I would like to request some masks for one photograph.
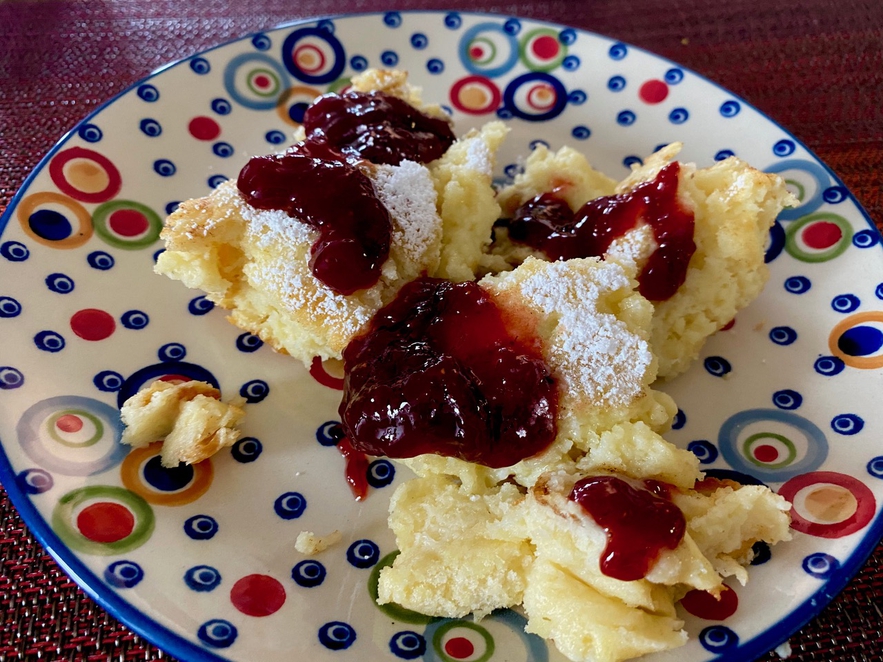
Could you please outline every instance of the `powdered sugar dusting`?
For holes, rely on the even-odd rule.
[[[492,177],[493,163],[494,160],[488,145],[479,135],[472,139],[468,139],[466,142],[467,149],[466,154],[466,168],[474,171],[483,176],[488,178]]]
[[[658,247],[652,227],[648,224],[642,224],[612,241],[605,254],[605,258],[620,261],[628,261],[635,265],[637,271],[641,270],[649,258]]]

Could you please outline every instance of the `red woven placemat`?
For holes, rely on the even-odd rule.
[[[379,3],[362,0],[281,2],[256,0],[181,2],[167,0],[63,1],[7,0],[0,2],[0,212],[39,160],[66,131],[92,110],[158,66],[228,40],[296,18],[353,11],[396,9],[444,9],[480,10],[545,19],[599,32],[664,55],[706,76],[748,100],[791,131],[836,172],[883,229],[883,9],[879,0],[805,0],[799,4],[734,0],[712,4],[703,0],[602,0],[591,2],[454,2],[443,5],[421,1]],[[110,617],[73,584],[32,537],[0,487],[0,660],[147,660],[168,658]],[[883,545],[849,586],[821,615],[791,639],[795,661],[875,661],[883,659]]]

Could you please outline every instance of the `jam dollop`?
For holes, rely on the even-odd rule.
[[[506,223],[510,239],[543,252],[551,260],[604,256],[613,241],[643,222],[651,227],[658,247],[649,258],[638,277],[640,293],[651,301],[663,301],[671,297],[685,281],[689,262],[696,248],[693,238],[694,215],[682,207],[677,198],[679,163],[672,162],[661,169],[654,180],[641,183],[628,193],[602,197],[588,202],[574,213],[566,203],[552,193],[544,193],[524,203]]]
[[[308,140],[294,146],[283,154],[253,157],[241,170],[237,183],[244,200],[256,208],[266,210],[281,210],[319,231],[319,239],[311,246],[310,268],[315,277],[336,292],[345,295],[373,286],[379,279],[382,266],[389,254],[391,238],[391,220],[388,209],[378,200],[371,180],[340,154],[319,141]]]
[[[366,332],[352,340],[344,352],[344,394],[339,410],[344,429],[355,449],[373,455],[407,458],[426,453],[455,457],[495,468],[509,466],[546,449],[556,437],[557,388],[534,339],[509,333],[501,311],[486,292],[474,282],[454,283],[424,276],[404,286],[395,299],[375,315]]]
[[[643,579],[663,549],[675,549],[683,538],[686,528],[684,513],[670,500],[670,487],[663,483],[648,481],[641,487],[635,487],[619,477],[604,475],[583,478],[574,485],[569,498],[580,505],[606,533],[607,542],[600,561],[601,571],[607,576],[626,581]]]
[[[316,100],[305,112],[303,122],[308,138],[326,142],[344,155],[364,159],[373,163],[397,165],[406,160],[427,163],[440,157],[455,140],[450,123],[443,119],[426,115],[402,99],[380,92],[348,91],[342,94],[327,94]]]

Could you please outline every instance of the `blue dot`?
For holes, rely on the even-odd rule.
[[[232,107],[231,103],[227,100],[223,98],[215,98],[211,103],[211,109],[216,113],[223,116],[230,114],[232,111]]]
[[[142,132],[149,137],[157,137],[161,135],[162,131],[162,127],[155,119],[145,118],[140,121],[139,127]]]
[[[734,151],[727,149],[722,149],[717,152],[714,157],[714,161],[721,161],[733,156],[734,156]]]
[[[814,364],[814,368],[816,372],[825,376],[833,376],[838,374],[844,370],[845,364],[840,358],[832,356],[822,356],[817,359]]]
[[[58,273],[52,273],[46,277],[45,284],[50,291],[61,294],[67,294],[73,291],[75,287],[74,281],[69,277],[64,274]]]
[[[183,578],[186,585],[192,590],[198,592],[210,592],[220,585],[222,578],[218,570],[213,567],[206,565],[197,565],[187,570]]]
[[[751,566],[761,565],[767,562],[771,559],[771,552],[770,545],[764,541],[756,541],[752,547],[753,557],[750,562]]]
[[[368,568],[376,564],[380,557],[380,551],[378,546],[371,540],[363,539],[358,540],[351,544],[347,551],[346,556],[349,563],[355,567],[362,569]]]
[[[6,296],[0,296],[0,318],[13,318],[18,316],[22,311],[22,306],[16,299]]]
[[[414,33],[411,37],[410,41],[413,48],[420,50],[425,49],[428,45],[429,41],[426,35],[422,33]]]
[[[9,390],[21,387],[24,382],[24,375],[16,368],[9,366],[0,366],[0,389],[5,390]]]
[[[149,318],[147,314],[141,311],[135,310],[130,310],[123,314],[121,318],[121,322],[124,327],[129,329],[138,330],[145,328],[149,322]]]
[[[860,432],[864,426],[864,420],[860,417],[854,414],[842,414],[834,417],[831,422],[831,428],[836,432],[842,435],[851,436]]]
[[[284,133],[280,131],[276,130],[270,130],[265,135],[265,139],[271,144],[277,145],[285,142],[286,138]]]
[[[445,26],[450,29],[457,29],[461,26],[462,22],[461,18],[459,14],[455,12],[450,12],[445,16],[444,21]]]
[[[149,84],[143,84],[137,88],[137,96],[144,101],[153,103],[158,100],[160,95],[156,87]]]
[[[331,621],[319,628],[318,637],[321,644],[327,648],[333,650],[340,650],[348,648],[353,644],[357,636],[355,631],[349,624],[339,621]]]
[[[78,131],[78,135],[85,141],[91,143],[97,143],[103,138],[103,134],[100,128],[93,124],[83,124]]]
[[[307,506],[306,500],[303,495],[297,492],[287,492],[278,497],[274,503],[274,509],[277,515],[282,519],[289,520],[299,518],[304,512]]]
[[[588,127],[581,125],[574,127],[571,132],[571,135],[575,138],[579,140],[584,140],[590,137],[591,133],[590,129]]]
[[[158,358],[163,362],[181,361],[186,355],[186,348],[181,343],[167,343],[158,350]]]
[[[37,348],[43,351],[54,353],[61,351],[65,346],[65,341],[63,337],[56,332],[49,330],[45,330],[38,333],[34,336],[34,342]]]
[[[625,44],[618,42],[610,47],[608,51],[609,57],[614,60],[621,60],[625,58],[628,52],[628,50]]]
[[[581,105],[587,101],[587,95],[585,91],[577,89],[573,89],[568,95],[568,102],[574,105]]]
[[[198,638],[204,643],[210,646],[218,648],[226,648],[232,645],[235,641],[238,635],[238,631],[234,625],[226,620],[218,619],[213,619],[203,624],[199,629],[197,633]]]
[[[521,30],[521,23],[518,19],[510,18],[503,24],[503,29],[506,34],[513,35],[517,35]]]
[[[512,119],[514,116],[513,112],[508,107],[502,106],[496,110],[497,116],[501,119]]]
[[[607,86],[611,91],[618,92],[622,90],[626,87],[626,80],[623,76],[617,75],[610,78],[607,83]]]
[[[879,328],[870,326],[858,325],[848,329],[842,334],[838,340],[838,348],[845,354],[852,356],[867,356],[878,352],[883,346],[883,332]]]
[[[394,66],[398,63],[399,59],[397,54],[394,51],[388,50],[381,53],[381,62],[386,66],[390,67]]]
[[[776,259],[781,253],[785,246],[786,240],[786,233],[781,223],[777,219],[770,227],[769,231],[768,244],[765,251],[764,258],[764,263],[769,263]]]
[[[93,379],[93,383],[100,391],[107,392],[115,392],[120,390],[124,382],[124,379],[122,375],[116,372],[107,370],[97,373]]]
[[[874,230],[863,230],[854,234],[852,240],[853,245],[859,248],[868,248],[877,244],[880,240],[880,236],[878,232]]]
[[[73,228],[69,220],[62,213],[48,209],[41,209],[34,212],[29,216],[28,223],[31,230],[41,238],[51,241],[60,241],[70,236],[73,232]]]
[[[800,393],[789,389],[784,389],[774,393],[772,399],[775,406],[781,409],[788,410],[793,410],[798,408],[802,405],[803,399]]]
[[[852,312],[858,308],[861,303],[859,298],[851,294],[837,295],[832,301],[831,304],[831,308],[837,312],[844,313]]]
[[[327,447],[332,446],[336,446],[344,436],[343,430],[339,421],[327,421],[320,426],[316,432],[317,441],[322,445]]]
[[[617,118],[616,119],[617,123],[623,126],[629,126],[633,124],[636,120],[636,114],[629,110],[623,110],[617,114]]]
[[[550,148],[550,144],[546,140],[540,139],[535,139],[530,141],[529,146],[530,150],[533,151],[537,149],[538,147],[542,146],[548,149]]]
[[[824,553],[813,553],[803,559],[802,566],[805,572],[814,577],[820,579],[828,579],[832,576],[839,570],[840,564],[838,560],[832,556]]]
[[[207,314],[214,308],[215,304],[209,300],[204,296],[198,296],[190,301],[188,304],[188,311],[193,315],[201,316]]]
[[[370,486],[377,488],[382,488],[392,483],[395,477],[395,468],[388,460],[378,459],[370,463],[367,472],[367,480]]]
[[[399,27],[402,23],[402,18],[400,12],[388,12],[384,14],[383,21],[388,27],[395,28]]]
[[[242,385],[239,392],[242,397],[246,399],[246,402],[252,404],[261,402],[269,395],[270,389],[268,384],[262,380],[252,380]]]
[[[679,407],[671,425],[673,430],[677,430],[681,429],[685,426],[687,419],[685,413]]]
[[[30,254],[29,251],[25,245],[15,241],[8,241],[0,245],[0,254],[9,261],[14,262],[21,262],[27,260]]]
[[[104,570],[104,578],[107,583],[117,588],[131,588],[141,582],[144,577],[144,573],[140,566],[134,562],[126,560],[121,560],[112,563]]]
[[[193,479],[195,473],[192,465],[180,464],[176,467],[165,467],[161,464],[162,459],[160,455],[155,455],[142,466],[142,472],[145,482],[158,491],[165,492],[177,491],[187,486]]]
[[[239,351],[246,353],[252,353],[258,350],[264,343],[259,337],[250,333],[243,333],[236,338],[236,346]]]
[[[870,475],[876,478],[883,478],[883,456],[877,456],[870,461],[867,465],[867,470]]]
[[[712,375],[718,377],[722,377],[732,371],[731,365],[725,358],[718,356],[709,356],[704,361],[704,368]]]
[[[795,342],[798,336],[795,330],[787,326],[781,326],[770,329],[769,336],[770,340],[777,345],[784,346],[790,345]]]
[[[631,168],[633,166],[640,166],[644,164],[641,158],[635,155],[631,155],[625,157],[623,161],[623,165],[627,168]]]
[[[170,160],[164,159],[159,159],[154,162],[153,167],[154,171],[161,176],[166,177],[173,176],[176,172],[176,167]]]
[[[115,265],[115,261],[113,257],[107,253],[102,251],[94,251],[87,256],[87,261],[91,268],[103,271],[106,271],[110,269]]]
[[[695,455],[702,464],[709,464],[714,462],[717,458],[719,454],[718,450],[713,444],[706,440],[695,440],[688,444],[687,449]]]
[[[444,64],[442,60],[435,58],[433,58],[427,61],[427,70],[432,74],[441,74],[444,70]]]
[[[16,477],[16,483],[19,488],[26,493],[32,495],[41,494],[50,490],[54,486],[54,481],[51,475],[47,471],[37,468],[32,468],[20,472]]]
[[[291,574],[293,580],[300,586],[306,588],[312,588],[321,585],[325,579],[327,572],[323,564],[315,560],[306,560],[300,562],[293,567]]]
[[[675,124],[682,124],[689,119],[689,112],[684,107],[679,107],[675,108],[670,112],[668,117],[669,121]]]
[[[204,58],[200,57],[195,58],[191,59],[189,65],[192,71],[200,75],[204,75],[209,73],[211,67],[208,61]]]
[[[330,20],[324,19],[317,22],[317,28],[322,31],[328,34],[334,34],[335,30],[334,23]]]
[[[180,205],[180,201],[172,201],[167,203],[164,209],[166,214],[170,215],[176,211]]]
[[[419,658],[425,654],[427,646],[425,636],[412,631],[402,631],[393,635],[389,643],[390,651],[395,655],[401,659],[411,660]]]
[[[575,30],[571,28],[565,28],[559,35],[559,40],[562,44],[566,45],[570,45],[576,42],[577,34]]]
[[[213,153],[217,156],[224,158],[228,158],[234,154],[234,149],[229,143],[223,142],[218,142],[213,144],[212,149]]]
[[[567,71],[574,71],[578,69],[581,63],[579,58],[574,55],[567,55],[562,61],[561,66]]]
[[[669,68],[664,75],[665,82],[672,85],[676,85],[682,81],[684,77],[684,73],[682,69],[678,68]]]
[[[877,298],[883,300],[883,283],[879,283],[875,290],[875,294]]]
[[[736,647],[739,641],[739,637],[734,631],[727,627],[719,625],[703,628],[699,635],[699,641],[703,647],[711,652],[719,652]]]
[[[357,71],[361,71],[367,68],[368,62],[366,58],[360,55],[356,55],[350,58],[350,65],[353,70]]]
[[[231,454],[236,461],[240,463],[249,463],[253,462],[259,457],[262,452],[262,445],[260,441],[253,437],[246,437],[237,441],[231,448]]]
[[[727,100],[720,106],[719,110],[720,114],[724,117],[729,118],[736,116],[741,110],[741,106],[739,102],[734,100]]]
[[[188,537],[195,540],[207,540],[213,538],[217,533],[219,529],[217,521],[213,518],[207,515],[196,515],[187,519],[184,524],[184,530]]]
[[[262,33],[258,33],[253,36],[251,41],[253,46],[260,51],[265,51],[270,49],[272,45],[271,40],[266,35]]]
[[[794,153],[796,148],[795,143],[790,140],[783,139],[777,142],[773,147],[773,152],[776,156],[783,157],[788,156]]]
[[[221,174],[217,174],[210,177],[207,181],[207,183],[210,188],[215,189],[229,179],[226,175]]]
[[[830,204],[838,204],[846,200],[848,196],[848,192],[846,188],[841,186],[833,186],[825,189],[822,196],[824,201]]]
[[[795,277],[790,277],[784,282],[784,286],[787,291],[794,294],[802,294],[808,291],[811,287],[811,283],[809,279],[803,276],[793,276]]]

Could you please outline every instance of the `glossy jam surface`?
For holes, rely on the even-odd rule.
[[[349,91],[342,94],[329,94],[321,97],[306,110],[303,123],[309,139],[326,142],[344,155],[364,159],[376,164],[398,164],[405,160],[427,163],[440,157],[455,140],[451,125],[446,120],[426,115],[401,99],[379,92],[368,93]]]
[[[367,474],[369,466],[368,459],[364,453],[353,448],[351,441],[345,437],[338,442],[337,447],[345,462],[345,478],[356,501],[362,501],[367,495],[369,486],[367,479]]]
[[[556,437],[557,389],[535,341],[510,335],[500,311],[485,291],[473,282],[458,283],[423,277],[404,286],[395,300],[376,314],[366,332],[352,341],[344,353],[345,383],[340,412],[343,426],[354,448],[369,454],[405,458],[431,452],[493,467],[509,466],[546,449]]]
[[[677,198],[679,163],[673,162],[664,167],[653,181],[641,183],[627,194],[602,197],[589,202],[573,213],[566,203],[551,193],[544,193],[523,204],[508,223],[510,239],[544,252],[549,259],[560,260],[604,255],[613,241],[643,222],[652,228],[658,248],[650,257],[639,275],[639,292],[651,301],[662,301],[671,297],[684,282],[689,262],[695,250],[693,238],[694,218],[692,213],[683,209]]]
[[[295,146],[285,154],[253,157],[239,173],[238,187],[245,201],[261,210],[281,210],[319,231],[319,238],[311,247],[310,268],[315,277],[336,292],[346,295],[375,284],[379,278],[382,266],[389,254],[391,235],[391,221],[388,209],[378,200],[372,182],[356,167],[326,145],[308,140]]]
[[[621,478],[606,475],[584,478],[575,484],[569,498],[580,505],[606,532],[607,544],[600,560],[601,571],[608,576],[625,581],[643,579],[663,549],[676,549],[684,535],[686,523],[683,513],[669,498],[670,488],[662,483],[648,481],[641,487],[635,487]]]

